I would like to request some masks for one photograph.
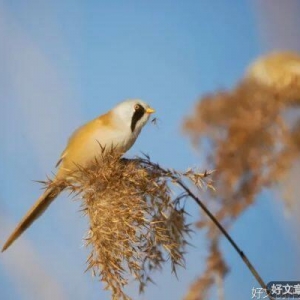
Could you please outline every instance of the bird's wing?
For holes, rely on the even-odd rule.
[[[84,129],[88,123],[84,125],[83,125],[75,130],[69,138],[68,141],[67,145],[63,152],[62,152],[60,157],[55,166],[57,168],[61,163],[67,154],[67,150],[70,144],[74,143],[74,140],[76,140],[77,136],[84,131]]]
[[[56,169],[59,165],[60,165],[64,158],[66,154],[66,150],[64,150],[61,155],[55,166]]]

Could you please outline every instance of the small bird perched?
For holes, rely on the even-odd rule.
[[[59,168],[51,186],[46,189],[45,191],[23,218],[12,233],[2,248],[2,252],[6,250],[49,206],[65,187],[55,186],[55,182],[66,179],[70,174],[78,169],[78,166],[83,167],[87,167],[96,160],[95,158],[100,159],[104,152],[112,149],[121,155],[130,149],[136,140],[143,127],[149,119],[150,115],[155,112],[147,103],[137,99],[122,102],[105,114],[100,116],[80,127],[72,134],[56,166]]]

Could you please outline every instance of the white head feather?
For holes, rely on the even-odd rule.
[[[138,134],[149,119],[150,115],[149,110],[153,112],[153,111],[147,103],[139,99],[130,99],[132,100],[127,100],[120,103],[114,108],[112,110],[113,114],[117,117],[115,121],[126,128],[123,129],[130,129],[133,134]],[[140,114],[137,119],[134,120],[134,116],[136,116],[137,112],[140,108]],[[134,126],[132,126],[133,122],[135,122]]]

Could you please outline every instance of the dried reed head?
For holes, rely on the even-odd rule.
[[[181,175],[177,172],[169,170],[164,170],[157,165],[150,162],[149,158],[129,160],[121,159],[112,153],[103,155],[101,162],[96,161],[91,168],[81,168],[73,174],[71,180],[65,183],[68,189],[77,194],[81,194],[83,210],[89,219],[90,227],[86,239],[86,245],[90,247],[91,252],[87,261],[89,269],[105,283],[105,288],[112,290],[112,299],[130,299],[124,292],[124,288],[131,277],[139,283],[141,293],[148,282],[152,282],[151,272],[162,268],[163,264],[169,260],[175,273],[177,265],[184,266],[184,249],[187,242],[186,237],[191,230],[185,221],[185,211],[179,200],[187,195],[174,196],[170,189],[170,184],[174,183]],[[197,174],[189,170],[184,176],[191,179],[196,178],[201,186],[202,182]]]
[[[300,54],[295,52],[287,51],[281,52],[273,52],[258,58],[249,66],[246,72],[246,80],[254,81],[262,85],[270,88],[277,93],[281,95],[287,100],[299,100],[300,86]]]
[[[220,201],[218,216],[219,220],[229,218],[234,220],[247,206],[252,204],[256,195],[265,187],[269,187],[278,181],[289,169],[293,162],[299,155],[299,135],[298,131],[300,122],[299,112],[300,104],[300,55],[288,53],[273,53],[268,56],[259,59],[247,70],[247,77],[238,84],[235,89],[205,96],[197,103],[194,115],[186,119],[184,126],[186,133],[190,135],[194,143],[198,143],[204,136],[210,141],[213,151],[209,153],[208,158],[216,171],[216,184],[217,194]],[[286,118],[291,115],[295,121],[291,122]]]
[[[204,138],[211,146],[207,158],[215,172],[215,183],[216,191],[208,205],[219,221],[228,226],[256,200],[256,196],[264,189],[276,185],[290,169],[293,164],[300,154],[299,131],[300,118],[299,114],[300,102],[300,54],[285,53],[274,53],[258,59],[248,69],[246,77],[241,80],[235,88],[229,91],[216,92],[200,99],[196,106],[194,114],[186,119],[184,125],[185,132],[190,136],[193,143],[198,145]],[[218,247],[217,242],[219,233],[211,222],[207,222],[203,217],[197,226],[208,228],[208,238]],[[206,282],[207,288],[211,286],[211,281],[207,279],[207,272],[202,276],[201,287],[201,294],[203,290],[203,283]],[[286,116],[292,116],[291,120]]]

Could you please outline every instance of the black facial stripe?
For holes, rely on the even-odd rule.
[[[131,126],[131,131],[134,132],[137,122],[142,118],[145,113],[145,111],[144,107],[138,104],[137,103],[137,108],[136,108],[132,117]]]

